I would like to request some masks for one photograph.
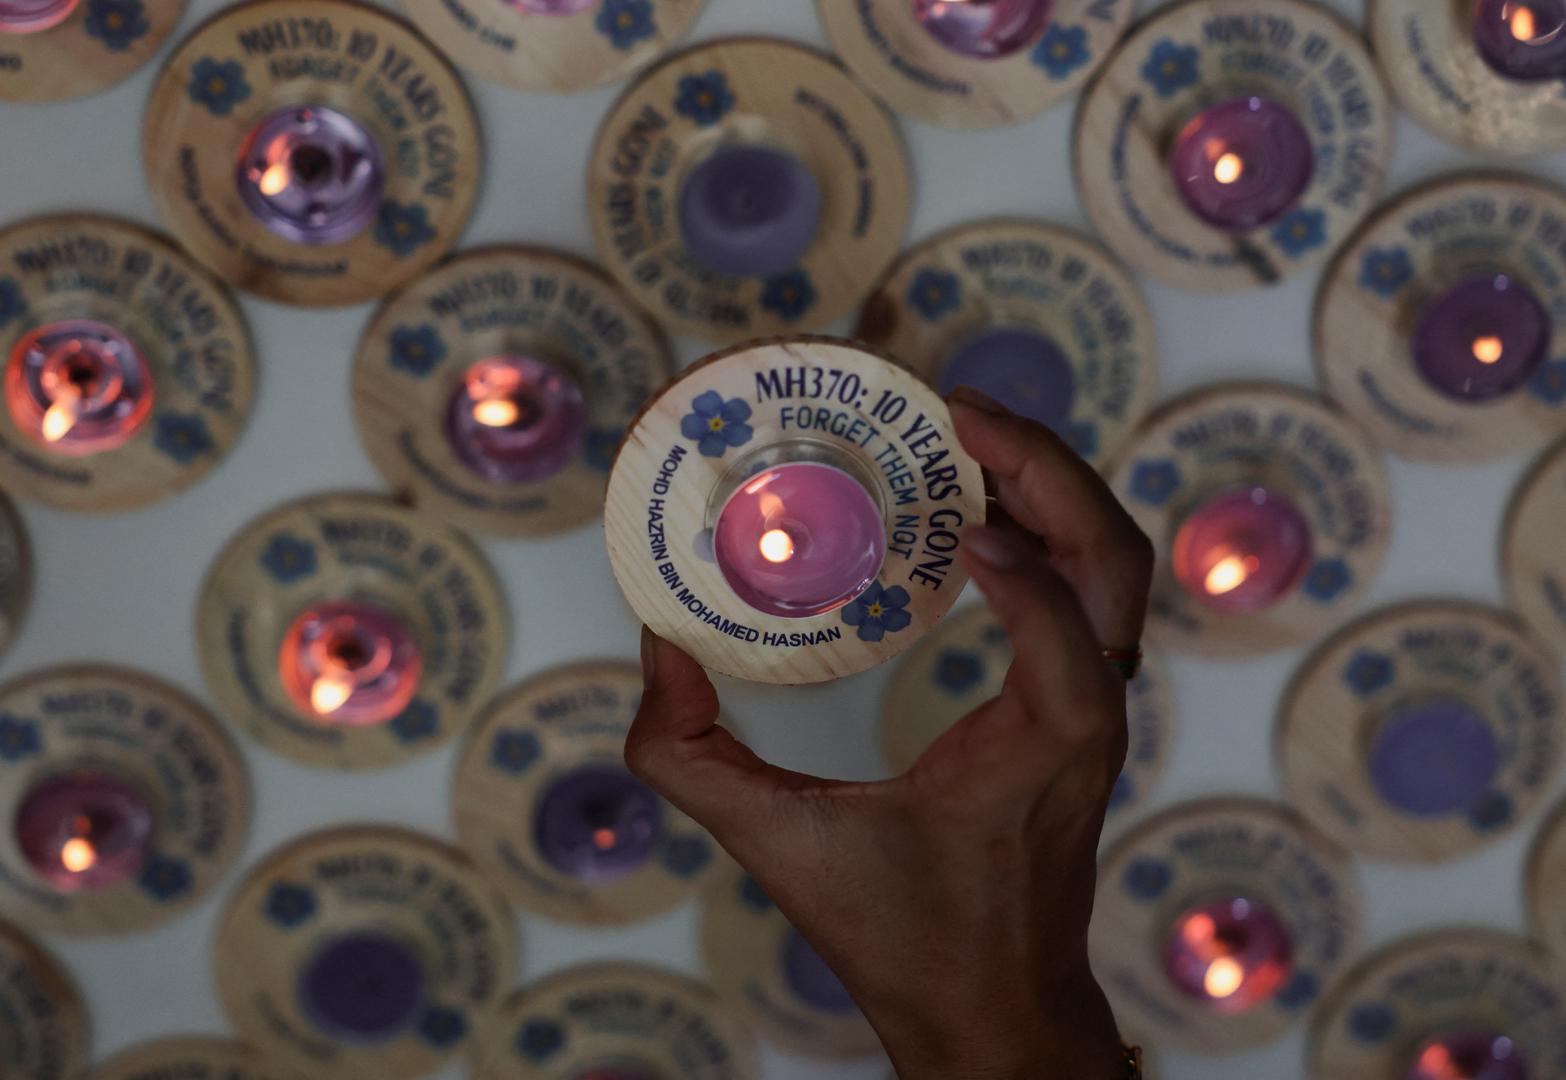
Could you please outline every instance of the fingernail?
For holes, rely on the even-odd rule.
[[[993,398],[974,388],[967,386],[957,386],[947,396],[947,402],[964,406],[989,415],[1000,416],[1011,415],[1011,410]]]
[[[1031,554],[1023,540],[1013,533],[987,526],[971,526],[964,533],[962,539],[963,548],[982,563],[999,570],[1014,570],[1022,567]]]
[[[642,629],[640,648],[640,654],[642,674],[645,682],[650,682],[656,671],[656,654],[657,638],[648,626],[644,625]]]

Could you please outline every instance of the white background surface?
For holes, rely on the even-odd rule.
[[[197,583],[225,540],[250,518],[284,500],[320,489],[381,486],[352,429],[348,393],[350,354],[371,307],[300,312],[244,297],[262,363],[253,422],[230,458],[184,497],[148,510],[100,520],[24,506],[36,553],[34,604],[14,648],[0,662],[4,679],[65,660],[108,661],[142,667],[204,697],[191,634]],[[50,940],[81,982],[91,1010],[96,1059],[150,1036],[227,1030],[213,990],[209,944],[215,916],[239,873],[271,848],[302,831],[350,820],[393,821],[450,836],[448,793],[454,746],[390,773],[348,775],[305,769],[246,742],[258,797],[253,831],[240,867],[189,915],[153,933],[101,941]],[[473,81],[487,143],[487,175],[465,243],[532,242],[593,254],[581,179],[594,129],[619,87],[566,98],[522,94]],[[0,106],[0,224],[47,211],[90,210],[154,220],[139,156],[139,128],[155,64],[104,95],[60,106]],[[1070,176],[1070,103],[1023,127],[989,133],[952,133],[905,121],[918,193],[911,239],[985,214],[1028,214],[1086,229]],[[1442,594],[1499,602],[1496,544],[1502,509],[1526,462],[1519,459],[1484,468],[1436,468],[1392,462],[1395,531],[1387,567],[1370,594],[1369,604]],[[543,542],[483,544],[505,580],[516,623],[508,682],[565,661],[603,655],[635,657],[636,631],[619,599],[595,528]],[[1180,730],[1170,774],[1138,814],[1190,797],[1232,792],[1276,796],[1270,736],[1279,694],[1300,653],[1246,663],[1174,663]],[[1271,290],[1213,298],[1146,284],[1159,326],[1165,392],[1180,392],[1225,375],[1265,376],[1313,386],[1308,317],[1316,274]],[[1405,868],[1361,862],[1368,947],[1434,925],[1465,921],[1521,930],[1520,873],[1536,817],[1492,849],[1440,868]],[[770,692],[724,684],[723,697],[764,754],[789,766],[847,778],[882,775],[872,736],[885,669],[825,688]],[[530,917],[521,923],[522,974],[528,979],[588,958],[634,958],[694,970],[694,911],[615,931],[582,933]],[[825,44],[809,0],[711,0],[693,39],[740,33],[772,34]],[[1286,1080],[1303,1075],[1301,1031],[1259,1052],[1214,1062],[1163,1053],[1164,1080]],[[1442,144],[1400,117],[1390,191],[1477,159]],[[767,1053],[768,1078],[882,1078],[883,1065],[816,1066]],[[221,6],[220,0],[192,0],[174,40]],[[1519,161],[1527,171],[1561,178],[1562,159]],[[1334,0],[1332,6],[1358,21],[1362,0]],[[700,343],[679,342],[683,362],[702,355]]]

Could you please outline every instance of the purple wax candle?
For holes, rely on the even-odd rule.
[[[1052,15],[1053,0],[911,0],[914,16],[941,45],[961,56],[982,60],[1000,59],[1014,54],[1032,45],[1043,35]]]
[[[422,676],[422,660],[416,639],[404,620],[381,608],[361,601],[328,602],[309,608],[295,618],[284,637],[279,654],[279,670],[284,689],[302,715],[347,726],[370,726],[388,722],[402,713],[416,696]]]
[[[64,21],[75,9],[80,0],[0,0],[0,33],[23,34],[34,33],[49,29]]]
[[[1308,520],[1287,497],[1260,486],[1227,490],[1203,502],[1185,518],[1176,535],[1171,558],[1176,579],[1189,594],[1208,607],[1228,614],[1245,615],[1261,612],[1284,598],[1297,586],[1311,562],[1313,544]]]
[[[783,943],[781,960],[785,981],[792,992],[815,1010],[836,1015],[844,1015],[858,1012],[858,1006],[836,974],[801,934],[790,928]]]
[[[1248,232],[1276,221],[1296,204],[1310,183],[1314,172],[1314,152],[1309,133],[1291,108],[1265,98],[1250,96],[1214,104],[1190,120],[1176,137],[1169,159],[1174,185],[1191,212],[1218,230]]]
[[[727,583],[744,602],[764,613],[785,618],[808,618],[837,610],[864,592],[876,579],[887,553],[887,527],[878,503],[859,481],[836,467],[809,461],[772,466],[743,483],[728,499],[717,518],[713,536],[714,557]]]
[[[574,15],[597,6],[601,0],[502,0],[512,7],[529,14],[556,15]]]
[[[460,386],[454,391],[447,413],[447,436],[456,454],[473,472],[495,483],[517,484],[541,481],[564,470],[579,453],[587,425],[587,407],[580,386],[559,367],[528,356],[505,356],[483,359],[469,367]]]
[[[151,850],[155,823],[150,803],[136,787],[112,773],[91,769],[79,769],[50,776],[30,789],[21,801],[13,826],[18,847],[31,868],[56,891],[70,893],[109,888],[133,878],[140,870]]]
[[[739,144],[718,147],[688,174],[679,193],[680,230],[685,250],[696,263],[715,274],[733,277],[768,278],[793,268],[813,243],[821,222],[824,194],[807,165],[791,154],[766,146]]]
[[[1163,946],[1162,959],[1166,974],[1181,993],[1225,1013],[1243,1013],[1269,1000],[1287,979],[1293,967],[1291,934],[1276,913],[1265,904],[1244,898],[1226,898],[1202,905],[1183,914],[1176,922]]]
[[[1049,336],[1029,328],[1004,326],[984,331],[960,346],[942,372],[939,389],[944,396],[959,386],[973,387],[1015,412],[1059,431],[1070,417],[1076,394],[1076,375],[1070,360]]]
[[[385,185],[385,171],[379,147],[366,129],[348,115],[327,107],[298,107],[275,112],[257,126],[241,150],[237,172],[238,189],[245,205],[268,230],[290,241],[310,246],[345,242],[360,233],[377,214]]]
[[[127,335],[117,328],[93,320],[71,319],[37,326],[21,338],[12,351],[6,373],[5,396],[11,416],[21,430],[50,452],[66,456],[84,456],[118,448],[130,440],[146,423],[153,407],[154,387],[146,363]]]
[[[1406,1080],[1529,1080],[1530,1073],[1523,1056],[1509,1037],[1488,1032],[1475,1031],[1447,1034],[1423,1043],[1414,1055],[1414,1063],[1406,1075]]]
[[[1405,813],[1420,817],[1437,817],[1460,812],[1475,804],[1489,789],[1501,766],[1501,752],[1494,735],[1481,714],[1464,702],[1450,698],[1437,698],[1395,709],[1380,726],[1371,746],[1368,769],[1376,791],[1388,804]]]
[[[1524,387],[1548,355],[1554,327],[1547,309],[1532,291],[1505,274],[1488,273],[1466,278],[1430,299],[1418,317],[1411,344],[1416,368],[1431,386],[1448,397],[1464,401],[1485,401],[1506,395]]]
[[[1566,78],[1566,0],[1478,0],[1474,9],[1474,41],[1480,55],[1493,70],[1504,77],[1521,81],[1550,81]]]
[[[424,1006],[426,974],[416,954],[401,941],[378,931],[361,931],[336,937],[321,947],[299,973],[298,994],[302,1011],[321,1031],[336,1039],[361,1044],[388,1042],[411,1029]]]
[[[606,882],[622,878],[641,868],[651,857],[661,837],[662,805],[658,796],[623,768],[587,766],[556,779],[540,797],[536,815],[536,837],[539,850],[549,864],[562,873],[585,881]]]

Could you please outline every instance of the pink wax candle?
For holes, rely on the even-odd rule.
[[[128,336],[120,329],[93,320],[72,319],[41,324],[23,336],[13,348],[6,371],[5,397],[12,419],[27,436],[50,452],[64,456],[84,456],[118,448],[134,437],[150,418],[155,390],[145,361]]]
[[[336,244],[353,238],[373,220],[380,207],[385,185],[385,169],[378,143],[359,122],[347,114],[328,107],[296,107],[275,112],[262,121],[249,136],[240,153],[237,181],[243,203],[268,230],[292,242],[308,245]]]
[[[15,835],[20,851],[33,870],[59,892],[71,893],[103,889],[123,883],[137,875],[151,851],[155,820],[148,799],[134,786],[114,773],[93,769],[79,769],[48,777],[25,793],[15,819]]]
[[[297,615],[284,637],[279,654],[279,670],[283,686],[293,704],[303,715],[346,726],[371,726],[391,721],[406,709],[418,691],[423,669],[418,644],[406,622],[384,609],[358,600],[318,604]]]
[[[1292,971],[1292,943],[1290,933],[1276,913],[1264,903],[1232,896],[1190,909],[1177,919],[1161,951],[1165,973],[1180,992],[1221,1012],[1235,1014],[1245,1012],[1273,998]]]
[[[1177,135],[1168,160],[1176,189],[1193,214],[1212,227],[1228,231],[1249,231],[1274,222],[1295,206],[1309,185],[1314,172],[1314,153],[1309,133],[1291,108],[1265,98],[1250,95],[1215,104],[1193,117]]]
[[[564,470],[580,451],[587,425],[587,406],[580,386],[563,369],[533,357],[505,356],[484,359],[470,366],[451,399],[447,415],[447,436],[458,457],[474,472],[494,482],[511,484],[541,481]]]
[[[79,0],[0,0],[0,33],[21,34],[35,33],[49,29],[64,21],[77,7]]]
[[[956,54],[972,59],[989,60],[1010,56],[1035,43],[1045,32],[1053,11],[1053,0],[912,0],[913,15],[935,39]]]
[[[1477,0],[1474,6],[1473,35],[1479,54],[1493,70],[1504,77],[1521,81],[1549,81],[1566,78],[1566,0]]]
[[[1310,565],[1313,546],[1309,523],[1296,506],[1283,495],[1258,485],[1224,491],[1201,504],[1185,518],[1176,534],[1171,557],[1175,578],[1187,592],[1204,605],[1227,614],[1252,615],[1273,606],[1294,590]]]
[[[1445,1034],[1424,1042],[1415,1052],[1413,1065],[1406,1076],[1406,1080],[1529,1080],[1530,1072],[1524,1057],[1510,1037],[1486,1031],[1464,1031]]]

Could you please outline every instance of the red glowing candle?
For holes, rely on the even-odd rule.
[[[1213,227],[1229,231],[1249,231],[1274,222],[1298,203],[1314,173],[1314,152],[1308,132],[1292,109],[1266,98],[1247,96],[1213,105],[1195,116],[1177,135],[1169,159],[1173,180],[1184,202],[1197,217]]]
[[[372,726],[393,720],[409,706],[418,690],[422,674],[422,661],[417,642],[404,620],[381,608],[358,600],[318,604],[297,616],[283,638],[278,665],[285,691],[297,709],[307,716],[346,726]]]
[[[1421,1045],[1414,1055],[1414,1062],[1405,1080],[1529,1080],[1530,1072],[1524,1058],[1511,1038],[1491,1032],[1472,1031],[1446,1034],[1428,1041]]]
[[[1228,614],[1246,615],[1261,612],[1282,600],[1297,586],[1311,563],[1313,545],[1309,523],[1291,501],[1279,493],[1258,486],[1227,490],[1205,501],[1187,516],[1175,536],[1172,558],[1175,577],[1184,589],[1202,604]]]
[[[1165,973],[1182,993],[1225,1013],[1242,1013],[1268,1001],[1282,986],[1292,970],[1292,942],[1288,929],[1270,906],[1244,898],[1224,898],[1195,907],[1178,918],[1163,946],[1162,956]]]
[[[71,319],[39,325],[21,338],[12,351],[6,372],[5,397],[12,419],[24,433],[51,452],[66,456],[84,456],[117,448],[129,441],[146,423],[152,411],[154,389],[146,363],[130,339],[118,328],[91,320]]]
[[[972,59],[989,60],[1010,56],[1035,43],[1045,31],[1052,14],[1054,0],[912,0],[913,15],[935,39],[956,54]]]
[[[0,33],[21,34],[35,33],[49,29],[64,21],[77,7],[79,0],[0,0]]]
[[[95,769],[81,769],[50,776],[26,792],[15,819],[15,836],[23,856],[36,873],[58,891],[71,893],[98,890],[121,884],[139,872],[151,850],[155,822],[149,802],[137,788],[115,774]]]
[[[458,457],[477,474],[498,483],[521,483],[542,481],[566,468],[580,450],[587,426],[587,409],[581,387],[560,368],[535,358],[510,356],[484,359],[469,367],[460,386],[454,392],[448,409],[447,436]]]

